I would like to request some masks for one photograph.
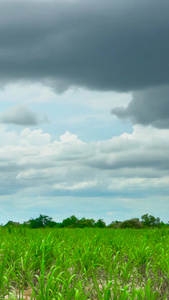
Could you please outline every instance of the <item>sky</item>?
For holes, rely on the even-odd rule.
[[[1,0],[0,5],[0,177],[0,223],[4,224],[10,220],[23,222],[43,214],[50,216],[57,223],[70,216],[103,219],[108,224],[116,220],[125,220],[135,217],[140,218],[144,213],[149,213],[165,222],[169,222],[169,44],[168,40],[169,32],[169,0],[91,0]]]

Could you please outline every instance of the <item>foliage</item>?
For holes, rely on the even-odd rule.
[[[106,223],[102,220],[104,219],[100,219],[96,222],[95,226],[101,228],[102,228],[106,227]]]
[[[0,227],[0,299],[18,299],[51,300],[58,299],[93,300],[97,299],[118,300],[140,300],[144,299],[151,300],[165,300],[169,299],[169,287],[168,283],[169,265],[168,256],[169,258],[169,234],[168,229],[146,229],[138,230],[132,229],[118,230],[112,230],[96,228],[73,229],[51,229],[49,228],[33,230],[23,227],[21,231],[17,226],[10,234],[7,227]]]
[[[77,227],[77,222],[78,220],[73,214],[70,218],[64,219],[62,223],[62,227]]]
[[[120,223],[119,228],[133,228],[138,229],[142,228],[142,225],[138,218],[132,218],[134,219],[127,220],[123,222],[121,222],[121,225]]]
[[[41,215],[41,213],[39,217],[35,219],[31,219],[29,222],[29,224],[30,228],[34,229],[39,228],[43,228],[48,226],[49,227],[53,227],[57,224],[53,221],[52,222],[52,218],[45,215]]]
[[[142,216],[141,217],[142,222],[144,227],[160,227],[161,221],[160,223],[160,219],[159,217],[155,218],[154,216],[150,215],[147,214],[149,213],[145,214]]]
[[[20,225],[20,223],[18,222],[14,222],[10,220],[11,221],[9,221],[3,226],[6,227],[10,227],[8,226],[16,227]]]
[[[120,229],[127,228],[133,228],[137,229],[146,228],[154,228],[156,227],[161,228],[168,227],[169,225],[162,222],[161,222],[159,217],[155,218],[155,217],[151,215],[145,214],[141,217],[141,221],[137,218],[133,218],[129,220],[121,221],[113,221],[108,225],[107,226],[103,219],[100,219],[96,221],[93,219],[87,219],[83,217],[83,218],[79,219],[74,215],[63,220],[62,222],[58,223],[52,220],[52,218],[48,216],[40,214],[38,218],[33,219],[33,218],[28,221],[23,222],[23,224],[17,223],[19,222],[8,221],[4,226],[4,227],[8,227],[9,231],[11,227],[12,228],[22,227],[26,228],[28,227],[32,229],[44,228],[48,227],[53,228],[86,228],[84,227],[91,228],[110,228],[115,229],[122,228]]]
[[[79,220],[78,221],[78,227],[81,228],[90,227],[94,227],[95,225],[95,220],[93,219],[89,219],[83,218]]]
[[[121,222],[116,220],[117,221],[112,221],[107,227],[107,228],[111,228],[116,229],[120,227]]]

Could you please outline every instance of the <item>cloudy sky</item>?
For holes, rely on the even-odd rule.
[[[114,220],[123,220],[149,213],[160,217],[165,223],[169,221],[169,57],[169,20],[168,16],[169,8],[168,0],[54,0],[1,0],[0,5],[0,179],[0,224],[11,220],[20,222],[37,217],[40,213],[51,216],[57,222],[74,214],[79,218],[85,217],[97,219],[102,218],[108,223]]]

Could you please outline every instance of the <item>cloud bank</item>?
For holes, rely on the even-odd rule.
[[[139,126],[135,126],[133,133],[129,134],[125,133],[120,136],[105,141],[85,143],[74,134],[67,132],[61,136],[59,140],[52,141],[50,134],[44,133],[41,129],[33,130],[26,128],[19,134],[12,131],[7,131],[1,126],[0,135],[1,146],[0,149],[0,174],[1,178],[0,193],[10,194],[22,193],[26,195],[53,196],[84,196],[118,195],[130,194],[137,195],[138,191],[140,195],[157,191],[165,194],[168,190],[169,178],[168,174],[169,168],[169,142],[167,138],[169,134],[169,130],[160,130],[149,127],[145,128]]]
[[[169,2],[165,0],[160,1],[152,0],[147,2],[139,0],[114,0],[72,1],[29,1],[9,0],[0,2],[0,38],[1,42],[0,51],[0,81],[2,85],[8,82],[24,80],[31,81],[40,81],[46,84],[53,85],[61,91],[70,86],[81,86],[90,89],[127,91],[140,89],[157,85],[167,84],[169,80],[169,61],[168,57],[169,49],[168,37],[169,27],[168,13],[169,9]]]

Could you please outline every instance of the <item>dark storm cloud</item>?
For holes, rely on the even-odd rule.
[[[168,36],[169,32],[169,20],[168,16],[169,6],[169,0],[156,1],[130,0],[129,1],[119,0],[65,1],[24,1],[9,0],[0,2],[0,76],[1,84],[17,80],[44,81],[48,84],[55,85],[62,90],[70,85],[83,86],[92,89],[125,91],[134,90],[156,85],[167,84],[169,77],[169,60],[168,56],[169,50]]]
[[[47,117],[43,116],[41,116],[38,114],[37,114],[26,106],[24,105],[19,105],[8,109],[5,113],[0,116],[0,122],[2,123],[19,125],[24,126],[30,126],[37,125],[46,121],[47,121]]]
[[[134,124],[151,125],[155,127],[162,128],[169,128],[169,86],[151,89],[143,91],[133,93],[133,98],[126,108],[118,107],[112,109],[112,114],[116,115],[117,117],[122,119],[129,118]]]

